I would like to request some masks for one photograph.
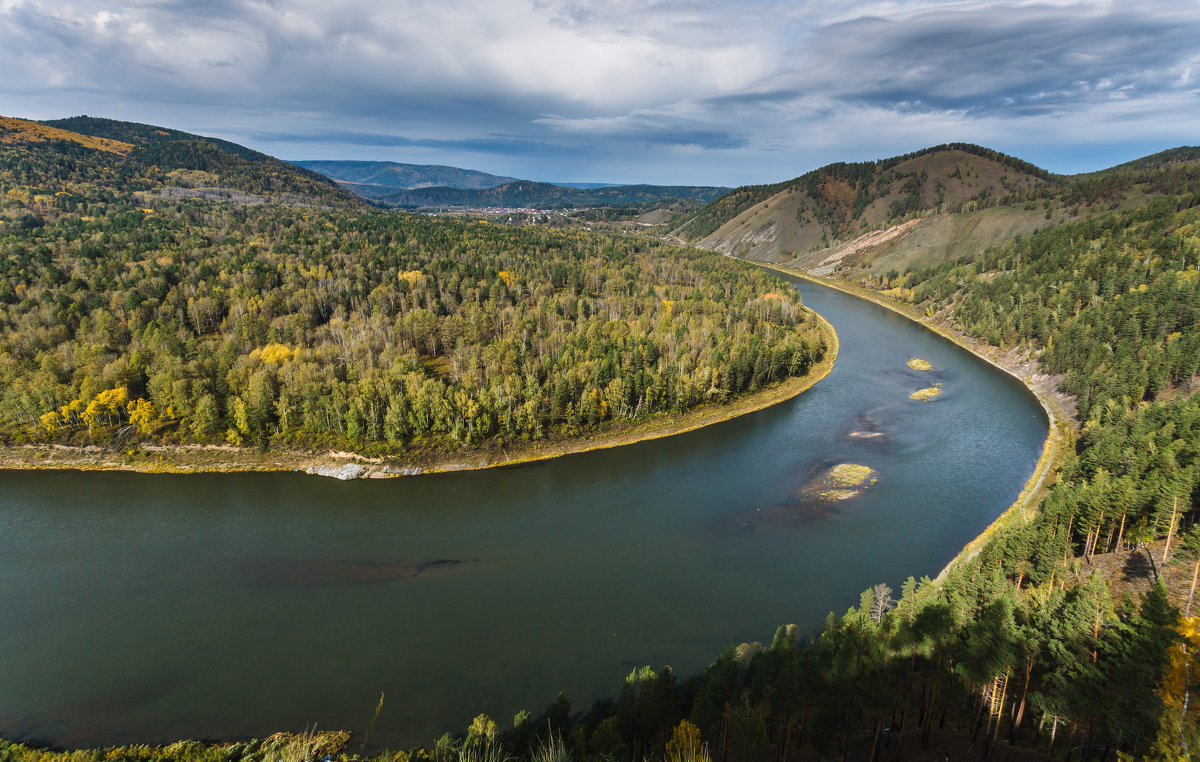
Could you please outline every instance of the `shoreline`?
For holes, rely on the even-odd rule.
[[[437,457],[405,463],[387,463],[385,458],[332,450],[321,451],[280,449],[261,452],[252,447],[189,444],[169,445],[150,443],[114,447],[37,444],[0,446],[0,470],[64,470],[178,474],[298,472],[341,479],[387,478],[521,466],[570,455],[603,450],[683,434],[756,412],[799,396],[831,373],[840,348],[836,331],[824,317],[805,306],[806,313],[814,318],[827,346],[825,356],[805,376],[791,378],[728,403],[704,405],[677,416],[650,419],[616,431],[596,433],[586,437],[532,443],[518,447],[495,446],[462,452],[458,457]]]
[[[1028,520],[1038,508],[1035,498],[1041,496],[1052,485],[1060,467],[1067,446],[1073,441],[1079,423],[1058,397],[1032,382],[1032,375],[1021,376],[1021,367],[1006,362],[1001,355],[1001,350],[983,345],[952,326],[936,322],[912,308],[892,300],[873,290],[826,276],[821,276],[771,263],[755,263],[772,270],[806,280],[876,304],[911,320],[972,354],[1015,379],[1038,401],[1047,417],[1048,429],[1041,452],[1031,474],[1013,503],[991,522],[983,531],[969,542],[948,562],[934,579],[940,583],[954,567],[972,560],[992,536],[1002,529]]]

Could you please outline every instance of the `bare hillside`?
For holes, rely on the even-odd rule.
[[[870,164],[834,164],[781,186],[778,192],[748,207],[694,243],[700,246],[755,261],[780,262],[853,241],[866,233],[885,229],[910,220],[954,210],[971,210],[986,205],[987,200],[1027,194],[1054,181],[1046,175],[1000,155],[983,155],[960,148],[947,148],[917,155],[908,159]]]

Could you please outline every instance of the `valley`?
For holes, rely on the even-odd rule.
[[[484,737],[517,755],[541,742],[567,753],[644,760],[693,734],[730,758],[881,755],[898,725],[895,752],[1097,757],[1178,748],[1197,733],[1188,699],[1196,641],[1185,576],[1200,564],[1196,501],[1200,464],[1197,149],[1179,148],[1098,172],[1063,177],[979,146],[953,143],[871,163],[830,165],[782,183],[737,188],[696,209],[681,201],[638,223],[670,195],[599,187],[584,208],[518,218],[419,215],[371,206],[331,179],[235,144],[147,125],[83,118],[1,122],[0,435],[3,439],[7,578],[20,582],[4,603],[21,615],[0,705],[6,735],[102,746],[204,733],[242,739],[305,723],[310,713],[352,728],[363,697],[404,695],[399,717],[371,722],[381,760],[475,754]],[[237,626],[191,645],[212,665],[242,652],[226,672],[186,672],[162,653],[123,652],[125,625],[170,610],[147,646],[186,640],[210,609],[225,623],[257,621],[259,647]],[[114,694],[110,673],[73,648],[88,617],[61,598],[85,583],[112,610],[100,659],[123,655],[141,687]],[[487,466],[488,471],[349,485],[284,473],[181,475],[97,474],[36,469],[311,472],[335,476],[407,475]],[[533,725],[528,709],[563,685],[587,701],[631,668],[619,691],[581,711],[562,694]],[[342,653],[298,700],[288,665],[301,652],[307,665]],[[449,200],[543,190],[519,181],[483,189],[409,189]],[[178,746],[178,759],[237,752],[259,760],[277,746]],[[220,708],[214,698],[246,679],[263,691],[261,702]],[[345,612],[346,630],[294,619],[309,606]],[[57,729],[46,717],[91,717],[96,706],[113,707],[99,725]],[[490,641],[455,641],[481,620],[493,626]],[[187,694],[155,688],[163,673],[181,675]],[[344,736],[309,738],[348,759]],[[78,686],[80,704],[55,704],[62,684]],[[466,734],[429,740],[475,715]],[[65,653],[65,673],[33,681]],[[81,555],[58,567],[56,541]],[[446,641],[457,662],[428,659]],[[47,600],[59,600],[62,617],[44,621]],[[783,611],[795,616],[761,646]],[[518,712],[510,730],[489,719]],[[146,578],[145,598],[123,596]],[[714,611],[732,626],[713,634]],[[9,757],[33,748],[5,742]]]

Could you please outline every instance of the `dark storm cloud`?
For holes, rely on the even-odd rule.
[[[1149,5],[1137,8],[1096,10],[1029,6],[1018,8],[992,6],[920,13],[899,20],[861,19],[830,26],[806,55],[815,68],[800,76],[833,98],[907,110],[958,110],[975,114],[1041,114],[1060,109],[1079,108],[1102,99],[1139,97],[1192,88],[1187,71],[1200,50],[1196,8],[1157,10]]]
[[[385,133],[368,133],[341,131],[306,132],[259,131],[247,135],[254,140],[274,143],[305,144],[332,144],[388,148],[422,148],[473,153],[483,153],[516,156],[541,156],[567,153],[578,148],[530,140],[522,137],[502,136],[452,139],[415,138]]]
[[[89,112],[215,134],[294,158],[343,156],[483,163],[507,175],[548,172],[558,177],[729,183],[781,179],[830,160],[872,158],[957,139],[983,143],[1011,152],[1030,147],[1194,142],[1200,123],[1196,78],[1200,60],[1200,6],[1156,1],[995,2],[955,1],[807,2],[683,0],[346,0],[216,0],[202,4],[181,0],[0,0],[0,112],[42,118]]]

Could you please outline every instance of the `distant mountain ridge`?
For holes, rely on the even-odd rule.
[[[696,186],[621,185],[606,183],[577,182],[554,184],[498,176],[479,171],[441,165],[417,165],[392,162],[303,160],[294,164],[330,177],[351,192],[384,205],[414,209],[475,209],[495,207],[535,208],[562,208],[588,206],[638,206],[669,199],[709,202],[730,189],[722,187]]]
[[[574,188],[522,180],[491,188],[479,190],[448,188],[423,188],[376,196],[375,200],[386,205],[414,209],[477,209],[498,207],[511,208],[573,208],[595,206],[640,206],[674,199],[707,202],[725,193],[728,188],[701,186],[666,186],[644,185],[609,186],[594,188]]]
[[[486,189],[514,182],[516,178],[495,175],[480,171],[442,165],[421,165],[382,161],[350,161],[304,160],[291,163],[320,173],[337,181],[347,183],[353,188],[360,186],[377,186],[381,189],[406,190],[431,187],[445,187],[461,189]]]

